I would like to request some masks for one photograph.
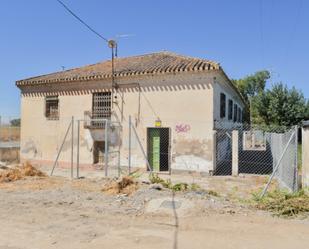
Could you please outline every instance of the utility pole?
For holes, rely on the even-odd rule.
[[[108,45],[111,49],[112,55],[112,61],[111,59],[112,67],[112,81],[111,86],[112,102],[112,107],[113,109],[114,97],[114,89],[118,90],[117,89],[117,83],[115,81],[115,50],[117,50],[117,42],[114,40],[110,40],[108,41]]]

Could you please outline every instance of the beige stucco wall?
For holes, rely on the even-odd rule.
[[[84,114],[83,109],[90,109],[92,104],[91,95],[81,95],[77,96],[63,95],[59,95],[60,120],[47,120],[44,114],[45,100],[45,96],[41,95],[31,96],[23,96],[21,100],[21,159],[26,160],[30,159],[39,160],[54,161],[56,157],[73,115],[75,119],[82,119]],[[62,161],[69,161],[71,157],[71,131],[70,131],[63,147],[59,160]],[[86,150],[86,146],[82,146],[81,161],[88,161],[92,160],[91,149]],[[75,121],[74,129],[77,130],[77,124]],[[75,134],[75,144],[76,142],[76,138],[77,134]],[[84,138],[87,135],[85,130]]]
[[[187,74],[186,76],[178,75],[155,77],[141,83],[143,91],[140,97],[140,92],[125,92],[123,100],[126,104],[124,111],[124,117],[125,119],[123,129],[123,154],[128,155],[128,132],[127,117],[131,115],[140,139],[146,149],[147,138],[146,127],[154,127],[156,119],[159,118],[162,122],[162,127],[169,127],[171,130],[171,165],[172,169],[179,169],[205,171],[212,169],[212,150],[213,146],[212,133],[213,126],[212,105],[212,87],[213,75],[209,74],[204,75],[198,74]],[[144,161],[136,140],[134,143],[134,153],[132,159],[133,166],[142,166]],[[140,99],[140,111],[138,109],[139,103]],[[155,87],[151,87],[154,83]],[[128,162],[121,162],[124,164]]]
[[[162,122],[162,127],[169,127],[171,131],[171,169],[181,169],[203,171],[211,170],[213,166],[213,120],[220,106],[212,88],[217,88],[221,83],[214,83],[214,77],[219,78],[224,85],[225,79],[215,72],[189,72],[187,73],[158,75],[154,76],[128,78],[124,79],[117,79],[120,88],[114,101],[114,112],[112,120],[120,123],[122,127],[120,142],[114,149],[121,148],[121,165],[125,167],[128,163],[128,116],[132,115],[132,120],[145,150],[147,146],[147,127],[153,127],[158,117]],[[108,90],[109,82],[105,81],[90,82],[68,83],[55,85],[35,87],[28,87],[22,88],[21,112],[22,125],[21,132],[21,159],[26,160],[31,159],[51,162],[55,159],[72,116],[76,119],[84,119],[84,111],[91,111],[92,99],[92,92]],[[90,132],[81,125],[80,148],[80,164],[93,164],[93,140]],[[44,117],[45,95],[54,94],[59,94],[60,119],[53,121],[48,120]],[[145,162],[134,135],[132,141],[132,167],[145,167]],[[60,162],[70,162],[71,152],[70,134],[65,143],[60,158]],[[74,160],[76,160],[77,123],[75,121],[74,154]]]
[[[233,100],[233,104],[237,104],[243,111],[245,106],[239,96],[222,75],[218,75],[214,81],[214,106],[218,107],[214,109],[214,120],[217,121],[216,124],[216,128],[220,128],[229,129],[235,126],[235,125],[232,118],[232,120],[228,120],[228,103],[229,99]],[[224,118],[220,118],[220,94],[223,93],[226,95],[226,114]],[[234,106],[233,108],[233,113],[234,111]]]

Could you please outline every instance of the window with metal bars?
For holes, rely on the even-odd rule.
[[[59,118],[59,100],[58,96],[46,96],[45,101],[45,117],[49,120],[58,120]]]
[[[98,118],[96,119],[102,118],[102,119],[111,117],[111,100],[112,102],[111,96],[111,92],[101,92],[97,93],[93,93],[93,118]]]

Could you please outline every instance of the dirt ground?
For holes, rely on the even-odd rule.
[[[194,181],[203,186],[210,188],[221,196],[217,197],[202,191],[177,192],[176,194],[169,190],[158,190],[152,185],[140,183],[140,188],[131,195],[111,195],[101,191],[107,180],[100,178],[72,180],[59,176],[43,178],[28,178],[14,182],[0,183],[0,249],[85,248],[115,248],[119,249],[154,248],[186,249],[191,248],[224,248],[239,249],[243,248],[302,249],[309,247],[309,220],[277,218],[268,213],[257,210],[244,204],[240,200],[249,194],[251,190],[260,187],[264,184],[265,179],[252,177],[226,178],[205,178],[194,177]],[[176,176],[174,180],[184,180],[185,176]]]

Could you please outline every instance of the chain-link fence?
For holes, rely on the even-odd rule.
[[[0,163],[1,165],[5,165],[19,162],[20,138],[20,119],[17,117],[6,117],[0,116]]]
[[[286,127],[272,127],[243,124],[229,126],[225,123],[216,122],[216,165],[214,175],[232,175],[233,171],[239,174],[274,175],[281,187],[287,188],[293,191],[297,190],[298,186],[297,157],[297,127],[290,128]]]
[[[105,118],[95,117],[97,118],[89,117],[88,118],[77,120],[75,121],[76,129],[76,163],[77,177],[82,177],[87,175],[92,169],[98,176],[113,177],[118,177],[126,173],[128,170],[121,167],[121,155],[122,133],[122,126],[120,122],[114,121]],[[84,155],[88,155],[87,159]]]
[[[101,117],[88,117],[86,114],[84,118],[70,117],[64,117],[47,120],[43,117],[25,119],[25,125],[22,126],[22,130],[20,154],[20,160],[22,163],[27,161],[33,164],[49,174],[54,175],[76,178],[83,177],[117,177],[122,174],[124,174],[123,170],[120,166],[120,159],[121,133],[122,127],[120,123]]]
[[[20,154],[21,162],[30,161],[42,167],[47,171],[65,176],[78,177],[97,176],[117,177],[137,170],[158,172],[171,174],[175,172],[197,172],[203,175],[236,175],[240,174],[271,175],[278,180],[280,185],[294,191],[298,188],[297,178],[297,133],[295,128],[279,127],[274,128],[253,126],[230,122],[202,122],[198,120],[179,120],[164,118],[163,120],[136,116],[117,121],[97,116],[87,113],[82,118],[74,117],[64,117],[48,120],[43,117],[34,118],[29,116],[24,118],[25,125],[19,128],[18,119],[10,119],[6,120],[2,118],[0,132],[1,163],[19,162],[19,147],[21,147]]]

